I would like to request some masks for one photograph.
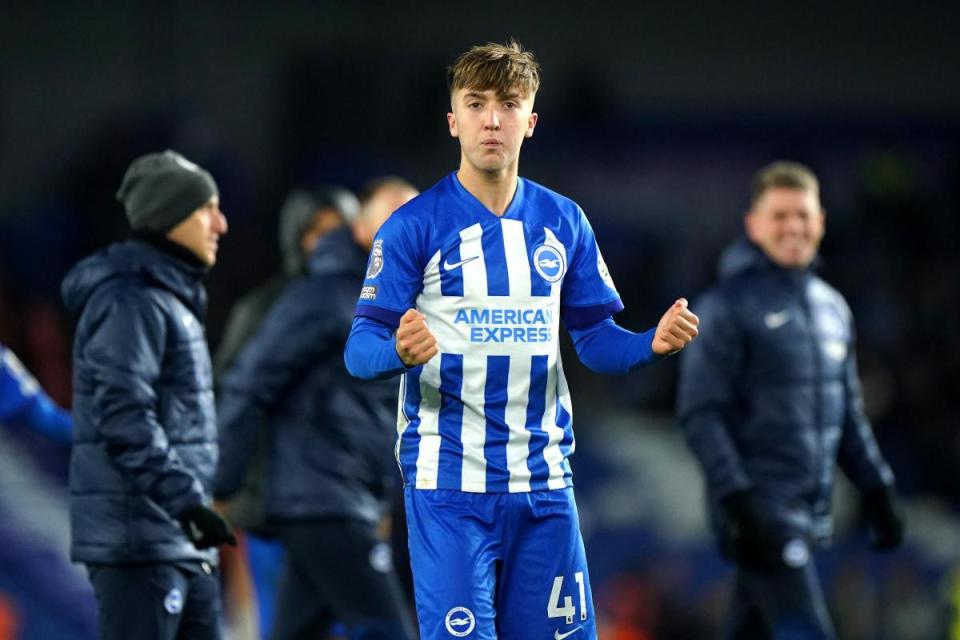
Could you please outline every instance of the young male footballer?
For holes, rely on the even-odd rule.
[[[655,328],[639,334],[620,328],[610,316],[624,309],[584,213],[575,202],[517,175],[521,143],[533,135],[538,117],[532,108],[539,85],[539,66],[531,53],[514,41],[475,47],[462,54],[449,69],[451,110],[447,115],[450,134],[461,142],[460,168],[397,211],[382,227],[373,246],[345,356],[349,371],[362,379],[402,375],[396,453],[405,484],[405,502],[421,639],[584,640],[597,638],[585,552],[580,532],[568,458],[574,450],[571,401],[559,354],[558,331],[561,321],[570,333],[583,364],[602,373],[623,373],[680,350],[696,336],[698,320],[681,297],[669,308]]]

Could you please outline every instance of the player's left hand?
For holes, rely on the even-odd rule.
[[[665,356],[680,351],[698,335],[699,318],[688,308],[688,301],[684,298],[679,298],[662,316],[657,326],[652,344],[652,351],[658,355]]]

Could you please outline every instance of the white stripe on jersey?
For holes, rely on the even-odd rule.
[[[526,427],[529,386],[532,361],[530,357],[519,356],[510,358],[508,381],[508,401],[505,413],[505,419],[510,431],[506,449],[506,458],[510,477],[507,489],[511,492],[530,492],[531,473],[528,467],[530,432]],[[531,278],[531,270],[522,221],[505,219],[501,221],[511,298],[528,298],[532,295]]]
[[[461,442],[463,447],[462,486],[466,491],[486,492],[486,463],[484,455],[484,446],[486,434],[486,422],[484,413],[485,399],[485,385],[487,377],[487,355],[480,350],[472,351],[463,349],[463,374],[461,399],[471,399],[471,404],[463,408]],[[486,265],[482,247],[482,225],[476,224],[460,231],[460,261],[476,258],[462,265],[463,291],[465,299],[475,296],[487,297],[488,291]]]
[[[556,365],[559,360],[559,351],[553,356],[549,357],[547,370],[548,376],[547,382],[546,405],[541,424],[542,428],[548,437],[548,442],[543,451],[543,455],[549,471],[548,488],[553,489],[561,489],[565,487],[564,472],[562,465],[563,457],[559,444],[563,436],[563,430],[556,425],[557,412],[556,405],[557,373]]]
[[[471,260],[462,265],[463,289],[464,299],[473,296],[480,296],[484,297],[488,295],[487,274],[485,260],[482,248],[482,226],[478,223],[460,231],[461,242],[460,247],[460,261]]]
[[[506,460],[509,473],[508,492],[530,492],[531,473],[527,461],[530,455],[529,444],[531,433],[526,427],[528,401],[532,360],[530,357],[514,357],[510,359],[508,379],[508,396],[511,400],[506,404],[505,419],[509,429],[509,437],[506,448]]]
[[[511,298],[530,297],[532,292],[530,260],[528,256],[522,221],[514,220],[501,220],[501,225],[504,242],[504,247]]]
[[[487,378],[487,355],[482,352],[476,353],[463,353],[463,372],[461,398],[470,398],[470,404],[464,404],[462,419],[461,443],[463,448],[462,459],[462,490],[481,493],[486,491],[486,462],[484,454],[484,446],[486,437],[485,398],[485,386]]]
[[[426,489],[436,488],[439,464],[439,453],[441,440],[439,436],[440,382],[439,358],[434,358],[423,366],[419,381],[421,399],[419,412],[420,422],[418,431],[420,435],[420,443],[417,460],[417,488]]]
[[[440,383],[440,357],[435,357],[423,366],[419,381],[420,397],[421,397],[418,413],[420,420],[418,431],[420,438],[417,460],[417,477],[416,487],[422,489],[436,489],[439,464],[439,453],[441,440],[439,435]],[[438,250],[425,267],[425,273],[437,270],[442,255]],[[439,278],[434,285],[439,295]]]

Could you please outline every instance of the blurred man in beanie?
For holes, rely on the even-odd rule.
[[[280,211],[278,233],[283,269],[264,284],[241,298],[232,308],[222,341],[214,357],[215,380],[219,384],[230,369],[239,353],[255,333],[265,315],[279,294],[290,281],[306,273],[307,259],[320,239],[356,218],[359,208],[357,198],[348,190],[334,186],[296,187],[287,197]],[[227,606],[243,599],[243,576],[247,568],[252,579],[257,607],[256,621],[248,624],[259,627],[259,636],[267,638],[272,628],[273,613],[283,554],[281,544],[275,539],[276,531],[264,520],[263,475],[264,459],[269,441],[269,423],[257,431],[257,441],[245,470],[242,487],[225,505],[225,512],[230,522],[248,533],[241,542],[240,548],[245,556],[246,565],[224,561],[227,590]],[[224,434],[227,439],[233,434]]]
[[[238,491],[261,433],[266,432],[265,510],[270,523],[277,531],[287,553],[272,637],[278,640],[326,637],[335,621],[342,623],[350,640],[412,639],[413,629],[393,566],[391,550],[377,528],[391,508],[393,465],[390,453],[395,422],[390,415],[396,392],[396,384],[353,380],[345,369],[341,353],[353,318],[356,285],[363,277],[366,259],[377,230],[391,212],[418,193],[398,177],[376,180],[361,193],[360,213],[356,219],[320,239],[309,258],[306,275],[288,283],[222,382],[219,402],[222,456],[215,485],[217,498],[228,498]]]
[[[66,276],[62,288],[64,303],[77,318],[73,353],[75,434],[70,473],[72,559],[86,564],[98,602],[102,639],[220,639],[220,600],[215,546],[236,542],[227,523],[210,508],[210,487],[218,455],[210,360],[203,327],[206,299],[203,278],[216,261],[219,237],[228,232],[216,185],[209,173],[173,151],[143,155],[131,164],[117,193],[133,231],[131,239],[112,245],[79,262]]]
[[[818,182],[811,170],[795,162],[777,162],[763,168],[755,177],[751,207],[744,219],[746,234],[727,249],[720,261],[720,281],[697,300],[703,335],[681,354],[677,411],[688,442],[704,471],[711,517],[721,552],[737,564],[736,588],[726,636],[731,639],[794,638],[829,640],[835,637],[811,552],[830,540],[832,529],[830,506],[837,463],[860,491],[874,549],[895,549],[902,541],[904,525],[894,498],[894,477],[879,450],[865,413],[856,364],[853,318],[843,296],[815,274],[813,267],[825,227]]]

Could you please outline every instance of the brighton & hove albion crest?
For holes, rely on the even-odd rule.
[[[473,613],[467,607],[455,607],[446,614],[445,621],[445,627],[450,634],[456,637],[464,637],[470,634],[475,628],[475,618]]]
[[[163,602],[165,610],[172,615],[179,615],[182,611],[184,602],[182,592],[177,588],[172,588],[165,597]]]
[[[566,270],[566,264],[563,252],[553,245],[543,244],[536,248],[533,255],[534,268],[543,279],[550,283],[555,283],[561,280]]]
[[[368,265],[366,275],[367,280],[377,277],[382,271],[384,264],[382,245],[383,241],[382,239],[378,239],[374,243]]]

